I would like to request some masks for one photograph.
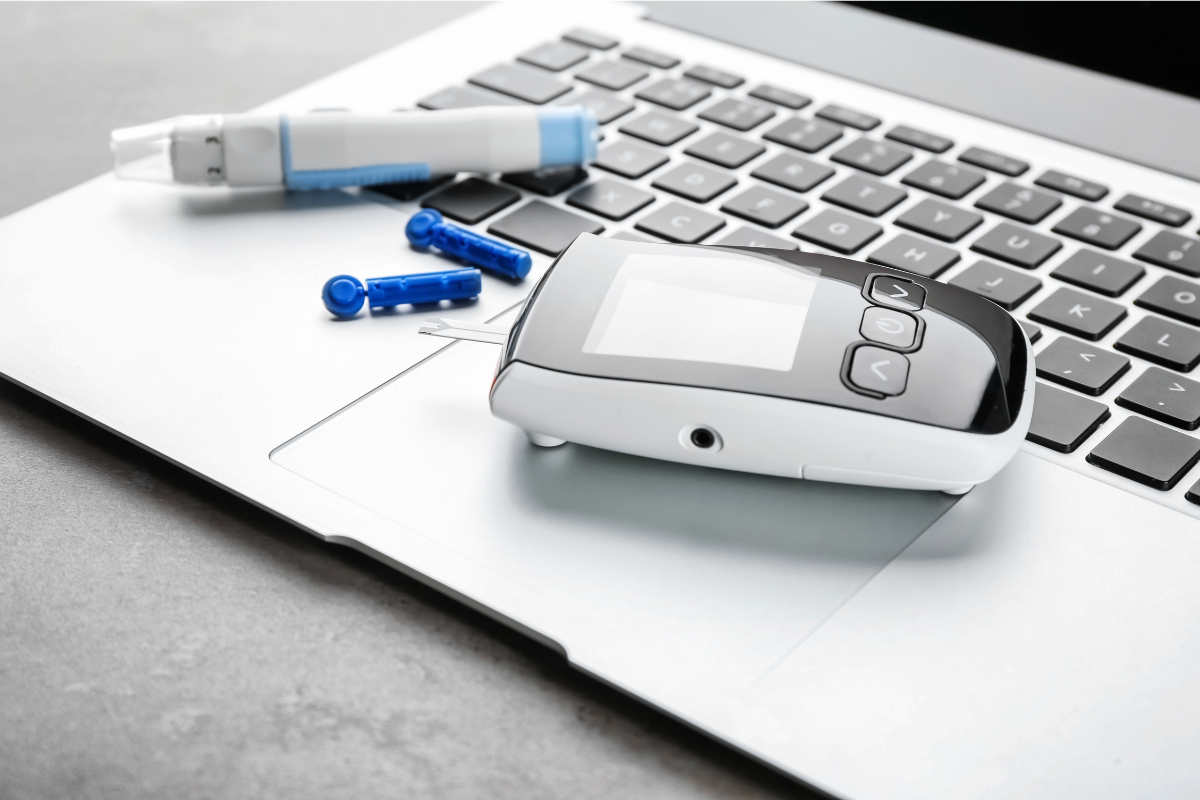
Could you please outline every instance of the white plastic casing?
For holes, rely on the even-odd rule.
[[[224,116],[224,152],[227,181],[229,186],[277,186],[283,184],[282,158],[279,114],[234,114]]]

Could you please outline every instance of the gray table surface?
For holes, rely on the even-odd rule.
[[[326,544],[32,394],[0,379],[0,798],[309,798],[776,797],[809,795],[785,779],[570,669],[558,655],[353,551]],[[471,10],[471,4],[0,4],[0,217],[106,171],[108,130],[186,112],[241,110],[261,103]]]

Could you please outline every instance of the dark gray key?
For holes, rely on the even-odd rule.
[[[1032,320],[1058,328],[1092,341],[1100,339],[1126,316],[1127,312],[1124,306],[1063,287],[1029,311],[1027,316]]]
[[[421,203],[422,207],[435,209],[447,217],[468,224],[475,224],[519,200],[521,196],[518,192],[472,177],[446,188],[427,198]]]
[[[1032,420],[1027,435],[1028,440],[1062,453],[1072,453],[1111,417],[1111,410],[1102,403],[1079,396],[1038,381],[1036,385]]]
[[[906,310],[920,310],[923,306],[926,296],[926,290],[907,278],[887,275],[881,275],[873,278],[868,293],[872,302],[894,308]]]
[[[616,173],[624,177],[633,179],[641,177],[669,160],[667,156],[661,151],[630,140],[618,140],[599,150],[596,166]]]
[[[976,201],[975,206],[1027,224],[1036,224],[1060,206],[1062,201],[1053,195],[1006,182],[987,193]]]
[[[949,283],[969,290],[991,300],[1007,310],[1012,311],[1041,288],[1042,282],[1036,278],[990,262],[981,260],[951,279]]]
[[[982,223],[983,219],[981,215],[931,199],[927,198],[898,217],[895,221],[897,225],[914,230],[944,241],[954,242]]]
[[[598,234],[605,230],[602,224],[550,205],[540,200],[534,200],[488,226],[488,231],[548,255],[556,256],[564,250],[583,232]]]
[[[1193,217],[1189,211],[1145,198],[1134,194],[1127,194],[1114,204],[1114,208],[1156,222],[1174,227],[1180,227]]]
[[[1130,367],[1130,359],[1068,337],[1061,336],[1036,355],[1036,371],[1038,376],[1061,384],[1085,394],[1096,396],[1101,394],[1113,385]]]
[[[850,382],[862,389],[882,395],[895,396],[900,394],[905,390],[909,369],[909,362],[907,358],[894,351],[871,346],[859,346],[854,352],[849,373]]]
[[[692,144],[685,149],[685,153],[730,169],[739,167],[766,151],[765,146],[723,133],[714,133]]]
[[[1200,440],[1137,417],[1129,417],[1123,422],[1086,457],[1088,462],[1127,478],[1162,491],[1172,489],[1200,458]]]
[[[613,220],[623,219],[651,203],[655,199],[653,194],[611,179],[602,179],[572,193],[567,199],[568,204]]]
[[[960,199],[986,181],[984,174],[977,171],[931,159],[904,177],[901,182],[951,199]]]
[[[750,175],[798,192],[805,192],[824,181],[834,174],[835,170],[827,166],[788,154],[781,154],[754,169]]]
[[[611,238],[619,240],[647,243],[659,243],[663,240],[630,231],[620,231],[615,233],[611,234]]]
[[[1138,265],[1082,248],[1049,273],[1053,277],[1110,297],[1117,297],[1125,292],[1145,274],[1145,270]]]
[[[566,166],[564,167],[549,167],[528,172],[504,174],[501,179],[510,184],[544,196],[555,196],[588,178],[588,173],[579,166]]]
[[[1090,201],[1096,201],[1101,199],[1108,193],[1109,189],[1102,185],[1054,170],[1048,170],[1036,180],[1034,184]]]
[[[592,65],[576,73],[575,78],[612,90],[619,91],[625,89],[650,75],[648,71],[626,61],[603,61]]]
[[[1042,336],[1041,328],[1038,326],[1023,320],[1018,320],[1018,323],[1022,328],[1031,343],[1036,343]]]
[[[844,125],[862,130],[870,130],[878,126],[882,122],[879,118],[857,111],[836,105],[830,103],[817,112],[816,116]]]
[[[1153,316],[1146,316],[1118,339],[1113,346],[1117,350],[1135,355],[1157,364],[1179,371],[1190,371],[1200,364],[1200,331]]]
[[[915,344],[919,326],[916,318],[908,314],[892,309],[873,306],[868,306],[864,313],[860,327],[860,335],[865,339],[899,348],[909,348]]]
[[[808,204],[804,200],[763,186],[755,185],[721,205],[721,211],[773,228],[778,227],[808,208]]]
[[[712,84],[727,89],[731,89],[743,84],[745,78],[704,65],[696,65],[683,73],[686,77]]]
[[[637,98],[649,101],[677,111],[685,109],[710,96],[711,90],[701,84],[685,80],[669,79],[663,79],[647,87],[636,93]]]
[[[1141,225],[1131,220],[1109,214],[1090,207],[1080,207],[1059,222],[1052,228],[1053,232],[1072,237],[1088,243],[1111,250],[1117,249],[1141,230]]]
[[[698,126],[685,120],[658,112],[652,111],[622,124],[619,128],[621,132],[638,137],[662,146],[671,145],[698,130]]]
[[[810,104],[812,99],[803,95],[766,84],[762,84],[749,92],[750,96],[780,105],[794,110],[798,110]]]
[[[516,65],[503,64],[492,67],[469,78],[470,83],[535,104],[543,104],[571,90],[569,85],[530,68]]]
[[[1200,325],[1200,287],[1195,283],[1166,275],[1133,302],[1137,305],[1194,325]]]
[[[743,132],[753,128],[774,116],[775,112],[771,109],[755,103],[729,98],[720,101],[699,114],[699,118],[726,126]]]
[[[401,202],[409,202],[455,179],[455,175],[445,175],[436,177],[427,181],[410,181],[386,184],[375,184],[364,188],[370,191],[382,194]]]
[[[1156,367],[1150,367],[1121,393],[1115,400],[1117,405],[1136,411],[1149,417],[1186,430],[1194,430],[1200,426],[1200,383]]]
[[[1019,176],[1029,169],[1029,164],[1023,161],[977,147],[972,147],[960,154],[959,161],[992,170],[1013,177]]]
[[[640,46],[631,48],[623,53],[622,57],[636,61],[660,69],[671,69],[680,63],[679,59],[669,55],[663,54]]]
[[[832,161],[854,167],[875,175],[887,175],[912,158],[912,153],[905,149],[864,138],[860,138],[836,151],[830,157]]]
[[[917,238],[907,234],[901,234],[870,254],[867,261],[885,266],[908,271],[926,277],[935,277],[960,259],[959,254],[952,249]]]
[[[563,34],[562,38],[597,50],[610,50],[619,44],[618,40],[606,35],[582,28],[575,28]]]
[[[1002,223],[975,241],[971,248],[976,251],[1028,269],[1036,268],[1063,246],[1059,240],[1021,228],[1008,223]]]
[[[895,206],[907,197],[907,192],[896,187],[887,185],[860,175],[853,175],[825,192],[822,196],[824,200],[870,216],[878,216]]]
[[[559,41],[541,44],[523,53],[517,57],[519,61],[552,71],[559,72],[588,58],[590,53],[585,48],[566,41]]]
[[[883,229],[879,226],[861,219],[833,210],[826,210],[796,228],[792,235],[843,254],[852,254],[882,234]]]
[[[570,97],[560,103],[564,105],[581,105],[591,109],[595,113],[598,123],[602,125],[612,121],[633,110],[634,105],[612,95],[602,92],[593,90],[576,97]]]
[[[807,120],[793,117],[766,131],[763,135],[765,139],[809,153],[817,152],[843,136],[843,129],[817,120]]]
[[[737,184],[736,179],[730,174],[691,162],[685,162],[658,176],[653,182],[653,186],[701,203],[707,202]]]
[[[441,110],[493,106],[517,105],[518,101],[511,98],[467,86],[444,89],[419,101],[417,106],[431,110]]]
[[[941,153],[951,148],[954,144],[951,139],[933,134],[900,124],[886,134],[886,138],[936,153]]]
[[[672,202],[641,219],[636,225],[638,229],[677,243],[697,243],[725,225],[725,220],[719,216],[676,202]]]
[[[742,226],[731,234],[713,243],[719,245],[755,247],[791,250],[799,250],[799,245],[792,241],[785,240],[775,236],[758,231],[747,226]]]
[[[1162,231],[1157,234],[1133,254],[1135,258],[1194,277],[1200,277],[1200,248],[1196,240],[1172,232]]]

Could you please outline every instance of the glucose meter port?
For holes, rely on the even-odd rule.
[[[703,426],[689,426],[680,432],[679,440],[685,449],[709,452],[716,452],[720,450],[723,444],[719,435],[713,429]]]
[[[715,443],[715,436],[710,430],[703,428],[698,428],[693,430],[690,436],[691,442],[697,447],[703,449],[711,448]]]

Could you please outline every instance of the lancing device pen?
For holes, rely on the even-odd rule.
[[[255,187],[280,186],[298,190],[321,189],[428,180],[431,176],[467,172],[522,172],[548,167],[591,163],[595,158],[599,131],[594,113],[581,105],[554,108],[490,107],[425,112],[389,112],[367,113],[335,111],[292,114],[238,114],[182,116],[155,123],[112,131],[111,145],[117,178],[208,186]]]

